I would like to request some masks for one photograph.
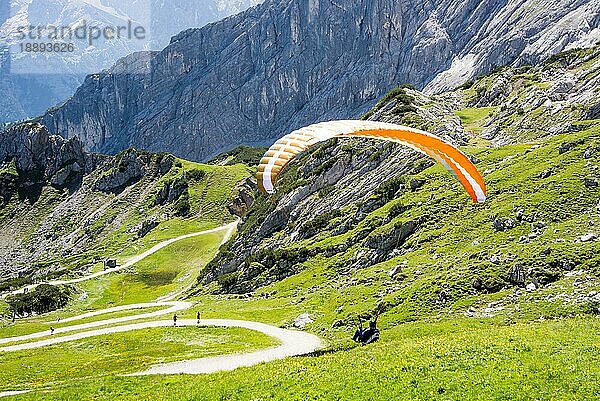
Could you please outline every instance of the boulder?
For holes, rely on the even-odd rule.
[[[135,231],[138,238],[142,238],[146,236],[151,231],[159,225],[159,223],[155,218],[151,218],[142,222],[142,223],[135,228]]]
[[[571,78],[564,78],[557,81],[550,87],[548,96],[551,100],[556,101],[560,101],[566,99],[568,94],[572,92],[575,88],[576,82]]]
[[[595,233],[590,233],[580,237],[579,240],[581,242],[589,242],[594,241],[597,237]]]
[[[411,191],[415,191],[423,186],[426,182],[425,180],[417,179],[411,179],[410,183],[410,187]]]
[[[587,149],[586,149],[584,153],[584,157],[585,159],[589,159],[592,158],[597,151],[597,149],[595,148],[591,148],[591,147]]]
[[[293,326],[300,329],[304,328],[305,326],[314,322],[311,315],[307,313],[306,313],[299,315],[294,321]]]
[[[515,220],[511,218],[506,218],[508,219],[498,219],[494,220],[492,224],[494,228],[498,231],[504,231],[509,230],[515,228],[517,224]]]
[[[445,304],[450,301],[450,295],[447,290],[441,290],[438,294],[437,301],[438,303]]]
[[[521,265],[520,264],[516,264],[512,269],[510,273],[510,282],[512,283],[520,286],[524,284],[525,280],[525,273]]]
[[[575,147],[575,144],[573,143],[563,142],[559,147],[559,154],[563,154],[569,151]]]

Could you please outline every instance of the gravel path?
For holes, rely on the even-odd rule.
[[[131,374],[130,376],[165,374],[204,374],[222,371],[227,371],[293,356],[304,355],[323,348],[323,342],[320,338],[312,334],[300,331],[284,329],[257,322],[223,319],[202,319],[198,326],[216,327],[237,327],[257,331],[279,340],[281,344],[272,348],[246,353],[203,358],[156,365],[147,370]],[[12,338],[0,338],[0,344],[36,340],[31,342],[7,346],[0,348],[0,353],[33,349],[93,337],[149,328],[173,326],[173,320],[165,320],[119,325],[117,324],[171,314],[193,307],[190,302],[170,301],[183,293],[186,289],[158,298],[157,302],[125,305],[87,313],[62,320],[62,324],[114,312],[162,306],[169,308],[153,312],[98,321],[65,327],[55,328],[53,336],[47,331]],[[201,235],[227,230],[222,243],[226,242],[236,229],[239,219],[230,224],[210,230],[186,235],[164,241],[145,252],[132,258],[123,265],[74,280],[56,281],[47,282],[51,285],[72,284],[92,279],[127,268],[174,242]],[[199,322],[189,319],[181,319],[177,321],[177,326],[197,326]],[[32,390],[0,392],[0,397],[15,395],[31,391]],[[62,334],[82,330],[89,330],[67,335]],[[37,284],[25,287],[29,290],[35,288]],[[11,294],[22,293],[25,289],[21,289]]]
[[[277,339],[282,343],[278,346],[245,354],[236,354],[182,361],[157,365],[145,371],[139,372],[131,375],[182,374],[204,374],[232,370],[239,367],[250,366],[265,362],[311,353],[323,347],[321,339],[312,334],[300,331],[284,329],[257,322],[223,319],[205,319],[200,321],[199,326],[216,327],[237,327],[257,331]],[[0,348],[0,352],[9,352],[34,349],[61,343],[99,336],[157,327],[168,327],[173,325],[173,320],[162,320],[160,321],[145,322],[113,327],[109,327],[62,336],[48,338],[43,340]],[[177,326],[197,326],[197,321],[192,319],[182,319],[177,322]]]
[[[53,335],[56,336],[60,334],[75,331],[85,330],[102,326],[113,325],[140,319],[151,318],[173,313],[190,308],[192,304],[188,302],[156,302],[158,303],[135,304],[122,306],[89,313],[69,319],[72,321],[98,315],[143,307],[153,307],[168,306],[170,308],[153,312],[98,321],[82,324],[64,327],[56,328]],[[28,341],[51,336],[50,330],[45,331],[22,336],[5,338],[0,338],[0,344],[4,344],[14,342]],[[0,348],[0,352],[6,349]],[[66,323],[67,319],[61,321]],[[54,337],[57,339],[63,337]]]
[[[229,224],[208,230],[189,234],[163,241],[146,251],[130,259],[122,265],[79,278],[70,280],[58,280],[41,283],[33,284],[12,292],[4,294],[3,298],[9,295],[21,294],[25,292],[34,289],[41,284],[58,285],[65,285],[78,283],[89,280],[109,274],[128,268],[169,245],[182,240],[202,235],[224,231],[228,231],[227,232],[222,243],[226,242],[235,230],[240,219],[237,220]],[[173,299],[174,297],[169,298]]]
[[[308,354],[324,347],[322,340],[315,335],[301,331],[284,329],[257,322],[222,319],[201,320],[201,326],[236,327],[250,329],[278,339],[282,345],[271,348],[243,354],[235,354],[175,362],[156,365],[147,370],[129,375],[130,376],[153,375],[190,374],[205,374],[223,371],[228,371],[243,367],[252,366],[261,363],[282,359],[288,357]],[[191,320],[181,320],[182,325],[195,325],[197,321]]]

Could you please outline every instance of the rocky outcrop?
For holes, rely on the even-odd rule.
[[[247,213],[249,209],[253,204],[255,200],[258,187],[257,188],[256,180],[252,178],[248,178],[238,184],[234,190],[237,194],[228,206],[228,210],[234,215],[239,217],[243,217]]]
[[[491,1],[487,2],[446,0],[415,5],[409,1],[369,0],[338,2],[311,0],[270,0],[241,14],[199,29],[190,29],[176,36],[165,50],[157,54],[134,55],[121,62],[121,67],[90,76],[71,99],[62,107],[47,113],[42,119],[53,132],[67,138],[79,136],[89,150],[114,153],[131,146],[157,151],[169,151],[189,159],[202,160],[241,143],[252,144],[265,143],[291,130],[318,120],[357,117],[368,110],[378,98],[399,83],[411,83],[432,92],[455,85],[499,65],[534,63],[570,46],[592,44],[598,33],[600,0],[521,2]],[[138,71],[140,63],[149,67],[144,74],[127,73],[129,67]],[[493,95],[501,96],[501,87]]]
[[[177,164],[180,170],[183,165],[170,154],[156,154],[130,149],[115,156],[104,156],[86,153],[81,142],[76,138],[66,140],[61,137],[50,135],[45,127],[35,122],[12,127],[1,134],[0,143],[0,281],[22,275],[42,277],[60,270],[73,261],[72,255],[81,255],[80,267],[95,262],[95,255],[102,241],[114,241],[114,232],[125,228],[133,240],[143,237],[178,211],[172,205],[152,206],[149,200],[158,192],[164,176]],[[202,174],[195,173],[194,177],[202,179]]]
[[[94,189],[105,192],[120,192],[123,188],[140,180],[143,176],[145,172],[134,151],[128,151],[120,157],[117,165],[106,172],[94,185]]]
[[[413,253],[432,226],[441,228],[446,217],[464,206],[447,203],[444,194],[439,200],[432,188],[431,175],[426,178],[418,174],[432,165],[431,161],[394,144],[355,139],[327,141],[309,150],[286,168],[279,177],[275,194],[269,197],[259,196],[244,217],[237,237],[225,246],[202,275],[201,284],[219,281],[222,291],[244,293],[297,273],[305,267],[327,262],[337,274],[351,276],[355,271]],[[520,153],[495,160],[483,173],[486,178],[497,169],[507,168],[542,147],[558,161],[532,173],[530,180],[541,188],[562,171],[561,162],[576,155],[589,159],[594,157],[597,140],[576,135],[558,140],[543,128],[560,121],[573,126],[581,125],[587,109],[600,101],[595,89],[600,68],[600,46],[577,53],[576,59],[563,64],[564,54],[541,66],[515,69],[507,68],[484,77],[463,88],[437,95],[427,95],[409,87],[395,88],[369,113],[370,119],[420,127],[435,133],[456,144],[473,144],[472,139],[480,141],[486,125],[498,127],[498,137],[507,143],[528,143]],[[493,277],[484,275],[471,277],[469,286],[478,291],[495,292],[507,285],[525,286],[531,278],[544,285],[557,279],[562,271],[574,268],[571,263],[557,262],[547,253],[553,249],[548,246],[538,257],[549,261],[515,260],[516,256],[498,254],[496,248],[484,258],[480,252],[462,255],[475,265],[482,264],[501,273]],[[539,247],[547,240],[557,219],[556,215],[542,213],[543,208],[511,204],[499,213],[484,212],[479,229],[515,241],[521,249]],[[567,74],[578,77],[575,84],[577,91],[559,102],[565,114],[552,112],[554,103],[548,97],[554,82],[562,82]],[[598,185],[593,163],[586,161],[590,171],[583,176],[570,177],[572,185],[584,185],[593,198]],[[502,94],[495,97],[486,95],[497,83],[503,83]],[[549,106],[538,106],[516,118],[520,109],[541,101]],[[445,235],[435,234],[424,242],[445,242]],[[399,267],[389,274],[398,280],[405,278]],[[428,254],[433,262],[441,258],[433,246]],[[577,243],[590,243],[596,239],[578,236]],[[490,186],[490,198],[503,192]],[[468,238],[473,247],[481,246],[481,240]],[[483,163],[471,154],[471,160],[478,166]],[[600,207],[594,197],[593,214]],[[531,264],[537,266],[537,270],[523,270]],[[532,146],[528,134],[539,142]],[[423,192],[431,194],[424,200],[419,195]],[[459,118],[466,111],[467,119]]]
[[[164,205],[173,202],[181,197],[182,194],[188,190],[188,183],[181,177],[175,180],[166,182],[164,186],[160,190],[156,196],[154,203],[156,205]]]
[[[84,175],[93,170],[102,160],[101,156],[87,154],[83,149],[83,145],[77,137],[67,140],[58,136],[50,135],[47,128],[37,123],[28,123],[12,127],[0,134],[0,162],[6,166],[14,165],[15,171],[24,185],[43,185],[50,184],[59,188],[74,184],[80,183]]]

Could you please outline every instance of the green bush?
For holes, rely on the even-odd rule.
[[[220,286],[225,289],[229,288],[237,283],[238,276],[238,272],[234,272],[232,273],[224,274],[218,277],[217,281]]]
[[[399,176],[391,179],[385,182],[376,190],[375,194],[380,196],[388,200],[393,199],[396,193],[405,186],[405,176]]]
[[[7,298],[10,312],[17,316],[31,315],[32,313],[39,314],[47,313],[65,307],[71,298],[71,291],[66,287],[53,286],[46,284],[42,284],[30,292],[11,296]]]
[[[339,217],[343,214],[338,209],[334,209],[334,210],[321,214],[306,223],[300,227],[299,231],[302,236],[311,236],[315,234],[319,231],[327,227],[330,221],[335,218]]]
[[[10,279],[1,283],[0,284],[0,292],[10,291],[29,285],[33,283],[33,280],[29,277],[24,277],[22,278],[16,278]]]
[[[176,216],[181,217],[185,217],[189,215],[191,208],[189,197],[189,194],[186,190],[180,197],[175,204],[174,208],[174,212]]]
[[[202,170],[196,169],[192,170],[190,170],[185,173],[185,178],[191,181],[199,182],[203,180],[206,175],[206,172]]]

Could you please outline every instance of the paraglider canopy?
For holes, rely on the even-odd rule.
[[[389,141],[400,143],[427,155],[439,162],[449,171],[457,177],[475,203],[484,203],[486,199],[486,187],[481,175],[471,161],[459,150],[449,143],[430,133],[412,128],[399,125],[372,121],[345,120],[319,123],[295,131],[278,140],[266,153],[261,160],[257,175],[258,187],[264,192],[270,194],[274,192],[277,178],[279,174],[286,165],[305,150],[321,142],[338,137],[363,137]]]

